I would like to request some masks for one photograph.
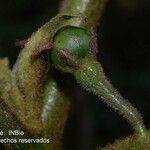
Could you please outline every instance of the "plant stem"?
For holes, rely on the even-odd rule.
[[[103,11],[106,5],[107,0],[66,0],[65,2],[64,0],[63,6],[60,11],[61,14],[66,14],[71,15],[69,14],[76,16],[80,16],[80,20],[79,18],[78,21],[74,21],[74,25],[83,26],[87,28],[88,29],[94,28],[98,25],[98,21],[101,17],[103,13]]]
[[[127,119],[128,122],[132,125],[136,132],[137,133],[142,137],[144,137],[146,129],[144,124],[143,123],[141,115],[139,113],[136,108],[133,107],[128,101],[123,99],[123,98],[117,91],[110,83],[107,79],[100,64],[95,59],[91,58],[85,58],[82,63],[79,69],[79,70],[74,73],[75,77],[81,85],[87,89],[88,90],[102,98],[104,101],[105,102],[114,109],[116,110]]]
[[[48,146],[48,149],[53,150],[53,149],[58,150],[62,149],[62,140],[64,129],[69,113],[71,101],[71,95],[68,93],[73,93],[70,91],[72,91],[70,87],[68,86],[66,86],[66,80],[63,80],[63,84],[65,84],[65,86],[61,84],[60,83],[57,79],[57,77],[62,79],[62,75],[61,77],[56,74],[53,75],[52,71],[50,71],[49,74],[48,78],[46,81],[44,88],[43,99],[42,97],[43,102],[43,106],[41,115],[42,121],[44,127],[44,131],[47,138],[49,138],[50,142]],[[68,90],[69,88],[69,92],[66,91],[66,89]]]

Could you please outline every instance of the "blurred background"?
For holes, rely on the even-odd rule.
[[[125,98],[129,100],[142,114],[145,123],[148,128],[150,128],[150,64],[150,0],[110,0],[106,8],[105,12],[98,28],[99,52],[98,57],[104,69],[107,76],[111,82]],[[72,106],[65,130],[63,139],[64,143],[63,148],[65,150],[92,150],[99,145],[103,146],[114,141],[116,138],[123,138],[132,133],[132,129],[126,121],[115,112],[102,103],[96,96],[87,92],[76,84],[75,85],[73,108]],[[15,62],[19,52],[20,52],[20,48],[15,47],[15,41],[18,39],[22,40],[27,38],[42,25],[57,14],[60,4],[60,0],[32,0],[28,1],[24,0],[0,0],[0,57],[9,57],[11,66],[12,67]]]

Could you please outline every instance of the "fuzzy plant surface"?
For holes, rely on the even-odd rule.
[[[18,42],[18,44],[24,47],[20,53],[15,64],[11,70],[9,66],[9,62],[7,58],[0,60],[0,118],[1,124],[0,128],[6,131],[12,129],[24,131],[24,136],[19,136],[16,138],[28,139],[23,144],[17,143],[12,146],[8,144],[3,144],[9,149],[23,149],[58,150],[62,149],[62,141],[64,128],[72,101],[71,90],[70,82],[68,85],[69,76],[73,76],[80,85],[90,92],[103,99],[105,103],[115,110],[127,120],[134,130],[134,135],[105,148],[103,149],[113,149],[117,150],[126,149],[137,149],[139,144],[141,149],[148,150],[150,146],[149,139],[149,133],[143,123],[142,117],[135,107],[132,106],[131,103],[125,100],[110,83],[107,78],[100,63],[95,59],[98,52],[97,39],[95,35],[98,22],[101,17],[107,1],[105,0],[65,0],[58,14],[34,33],[27,40]],[[60,79],[61,72],[64,72],[69,75],[62,81]],[[41,144],[39,140],[45,140],[46,142]]]
[[[140,138],[136,135],[135,134],[130,136],[125,139],[116,140],[114,144],[107,145],[105,148],[100,147],[95,150],[146,150],[150,149],[150,132],[148,131],[147,131],[144,139],[143,137],[142,139]]]

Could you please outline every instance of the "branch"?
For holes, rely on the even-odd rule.
[[[95,29],[102,16],[104,9],[108,0],[65,0],[62,5],[62,8],[60,9],[60,13],[69,15],[70,14],[75,16],[79,16],[81,18],[76,21],[77,20],[72,20],[73,26],[77,26],[87,28],[88,30],[92,28],[94,28]]]
[[[149,150],[150,148],[150,131],[146,131],[145,136],[145,137],[141,139],[141,137],[140,139],[138,135],[137,137],[137,134],[132,135],[128,137],[123,140],[116,140],[114,144],[110,144],[103,148],[100,147],[95,150],[133,150],[131,149],[140,150]]]

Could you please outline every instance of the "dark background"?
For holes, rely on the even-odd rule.
[[[124,97],[130,101],[133,105],[137,107],[142,114],[145,123],[148,128],[150,127],[150,67],[150,4],[149,0],[111,0],[108,4],[99,27],[98,28],[99,50],[99,59],[101,62],[107,76],[112,83]],[[116,138],[123,138],[132,133],[132,129],[125,119],[124,119],[105,105],[94,95],[87,92],[77,85],[74,95],[75,101],[68,120],[67,123],[64,134],[64,150],[92,150],[99,145],[103,146],[108,143],[112,143]],[[0,0],[0,56],[3,57],[8,56],[12,66],[16,60],[18,54],[20,50],[19,48],[15,47],[15,43],[16,39],[26,39],[35,31],[52,17],[57,14],[59,6],[59,0],[29,0],[31,1],[23,0]]]

